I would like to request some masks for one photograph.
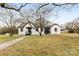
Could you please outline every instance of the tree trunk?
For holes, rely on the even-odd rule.
[[[40,36],[42,36],[42,29],[40,29]]]
[[[40,36],[42,36],[42,32],[40,32]]]

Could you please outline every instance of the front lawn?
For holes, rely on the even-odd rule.
[[[63,34],[61,35],[43,35],[42,37],[38,36],[26,36],[26,38],[22,41],[18,43],[17,43],[14,45],[5,49],[2,51],[0,51],[0,55],[6,55],[4,56],[8,55],[9,56],[10,55],[15,56],[15,55],[20,56],[24,56],[31,55],[29,56],[33,55],[32,56],[36,55],[35,56],[40,55],[44,56],[42,55],[47,56],[45,55],[50,56],[61,56],[62,55],[67,56],[68,54],[68,56],[72,55],[76,56],[77,54],[79,57],[79,35],[73,34]]]
[[[16,38],[20,36],[17,35],[13,35],[12,37],[5,35],[0,35],[0,43],[6,42]]]

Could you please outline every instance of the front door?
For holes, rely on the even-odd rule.
[[[27,31],[26,35],[31,35],[32,33],[31,29],[33,29],[31,27],[27,27]]]
[[[50,34],[50,27],[45,27],[45,32],[43,33],[47,34]]]

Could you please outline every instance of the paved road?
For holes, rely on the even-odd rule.
[[[0,50],[2,50],[18,42],[24,39],[26,37],[21,37],[17,38],[11,41],[5,42],[0,44]]]

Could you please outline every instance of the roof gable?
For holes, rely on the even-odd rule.
[[[48,24],[44,27],[52,27],[56,25],[60,27],[61,27],[61,26],[55,23],[56,24]]]
[[[26,22],[22,22],[18,27],[18,28],[22,28],[27,24],[29,23]]]
[[[17,27],[20,28],[24,28],[25,26],[26,25],[30,23],[26,22],[23,22]],[[52,27],[56,25],[60,27],[61,27],[61,26],[55,23],[56,24],[48,24],[44,27]]]
[[[55,25],[54,23],[51,27],[56,25],[60,27],[61,27],[61,26],[55,23]]]

